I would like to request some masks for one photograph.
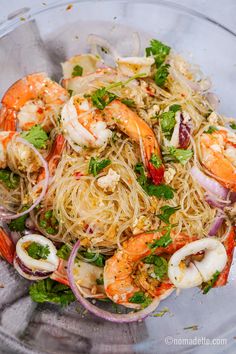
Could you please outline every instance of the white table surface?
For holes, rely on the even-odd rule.
[[[236,32],[236,0],[173,0],[172,2],[179,4],[200,12],[214,19],[225,26]],[[45,4],[49,5],[58,3],[58,0],[0,0],[0,23],[5,20],[6,20],[9,14],[21,8],[26,7],[32,7],[32,6],[40,8],[46,6]]]

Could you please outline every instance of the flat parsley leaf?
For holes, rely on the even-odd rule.
[[[50,253],[49,247],[48,245],[44,246],[38,243],[34,242],[33,242],[28,246],[27,251],[28,254],[31,258],[39,260],[40,259],[47,259]]]
[[[133,296],[130,299],[129,297],[129,302],[132,303],[140,304],[142,308],[145,308],[151,304],[152,300],[150,297],[146,296],[144,292],[140,291],[136,292],[135,292]]]
[[[89,168],[88,172],[94,176],[98,175],[104,168],[111,164],[111,160],[109,159],[104,159],[99,161],[97,158],[91,157],[89,164]]]
[[[166,205],[164,207],[163,205],[160,209],[162,213],[157,215],[158,218],[167,224],[170,224],[170,221],[169,220],[171,215],[173,215],[176,211],[180,209],[180,207],[173,207]]]
[[[214,285],[219,277],[220,273],[221,272],[217,271],[213,274],[212,280],[211,278],[208,282],[203,283],[202,286],[203,294],[207,294],[209,291]]]
[[[151,243],[148,244],[148,247],[153,251],[155,251],[156,248],[163,247],[165,248],[166,247],[173,242],[170,235],[172,227],[171,228],[171,225],[165,228],[167,230],[164,235],[160,237],[161,238],[155,240]]]
[[[169,74],[169,72],[168,70],[170,66],[169,64],[162,64],[157,70],[154,77],[154,80],[157,86],[162,87],[163,87]]]
[[[160,280],[164,278],[167,274],[168,266],[168,264],[165,258],[155,255],[150,255],[143,259],[143,262],[149,264],[153,264],[154,266],[154,272],[158,279]]]
[[[46,279],[42,280],[41,280],[31,285],[29,289],[29,293],[33,301],[40,303],[46,302],[50,302],[59,304],[62,306],[66,306],[70,304],[72,302],[76,300],[76,299],[73,293],[69,287],[63,284],[61,284],[49,278]]]
[[[192,150],[184,149],[178,149],[172,146],[171,146],[167,148],[166,147],[164,154],[164,161],[167,162],[173,161],[174,162],[179,162],[183,165],[193,156],[193,152]]]
[[[176,123],[175,116],[175,112],[171,111],[167,111],[169,112],[163,112],[159,117],[161,125],[161,127],[162,131],[167,139],[170,140],[173,133],[174,128]]]
[[[230,125],[230,128],[236,130],[236,123],[232,122]]]
[[[9,229],[12,231],[23,232],[25,229],[25,223],[28,216],[28,214],[26,214],[12,220],[11,221],[8,225]],[[28,206],[24,206],[21,210],[21,212],[22,212],[28,209]]]
[[[36,148],[38,149],[42,149],[46,148],[46,143],[48,140],[48,136],[47,134],[41,126],[42,125],[34,125],[29,131],[21,132],[21,137],[28,141],[30,143]]]
[[[146,56],[150,56],[153,55],[155,60],[156,66],[160,66],[165,60],[168,55],[169,55],[170,51],[171,48],[159,41],[155,39],[152,39],[150,42],[150,47],[147,47],[146,50]]]
[[[83,68],[79,65],[77,65],[73,68],[72,75],[71,73],[72,77],[82,76],[83,72]]]
[[[104,88],[99,88],[101,89],[97,89],[91,96],[92,102],[94,106],[101,110],[102,110],[111,102],[118,97],[114,94],[106,90],[108,89]]]
[[[175,105],[171,105],[169,108],[169,111],[171,111],[175,113],[179,111],[181,111],[181,106],[177,104],[173,104]]]
[[[135,103],[134,100],[130,99],[122,99],[121,102],[127,106],[130,107],[135,107]]]
[[[5,186],[9,189],[16,189],[19,185],[20,180],[20,176],[14,173],[9,169],[1,169],[0,172],[0,181],[2,181]]]
[[[88,262],[95,265],[99,267],[104,267],[105,265],[105,260],[106,260],[104,255],[100,254],[98,254],[86,251],[80,251],[81,256],[86,259],[89,260],[93,259],[95,260]]]

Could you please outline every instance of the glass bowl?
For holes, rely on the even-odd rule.
[[[203,15],[168,1],[133,1],[72,1],[67,3],[60,0],[56,5],[46,6],[43,2],[40,8],[24,8],[9,16],[8,21],[0,25],[0,56],[1,78],[0,95],[16,80],[29,73],[36,71],[45,71],[56,80],[60,80],[61,72],[60,63],[72,55],[88,50],[86,39],[91,32],[107,38],[123,55],[129,55],[134,41],[134,33],[139,32],[142,50],[146,47],[149,39],[156,38],[168,44],[192,62],[198,64],[204,73],[212,79],[214,92],[221,98],[220,111],[228,116],[236,116],[235,94],[236,74],[235,60],[236,54],[236,35],[231,31]],[[100,319],[86,312],[79,304],[75,303],[64,309],[51,304],[38,305],[32,302],[28,295],[28,282],[17,275],[14,269],[1,260],[0,265],[0,284],[5,285],[0,291],[0,353],[51,353],[56,354],[89,353],[93,354],[118,353],[235,353],[235,325],[236,309],[234,305],[236,286],[234,265],[231,270],[229,283],[226,287],[210,291],[208,295],[202,295],[198,289],[184,291],[178,296],[174,294],[161,303],[157,311],[166,310],[141,322],[130,324],[114,324]]]

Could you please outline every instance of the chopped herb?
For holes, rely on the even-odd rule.
[[[175,105],[171,105],[169,108],[169,111],[171,111],[175,113],[181,110],[181,106],[177,104],[173,104]]]
[[[20,176],[16,174],[14,174],[11,170],[7,169],[0,169],[0,181],[2,181],[5,186],[9,189],[16,189],[19,185],[20,180]]]
[[[129,107],[135,107],[135,103],[134,100],[130,99],[122,99],[121,102]]]
[[[28,216],[28,214],[26,214],[21,216],[16,219],[12,220],[8,225],[9,229],[12,231],[23,232],[25,229],[25,222]],[[21,210],[21,212],[22,212],[28,209],[28,206],[24,206]]]
[[[209,134],[211,134],[218,130],[215,126],[211,126],[207,129],[209,130],[205,130],[204,133]]]
[[[160,158],[160,157],[154,154],[152,154],[151,157],[150,161],[155,168],[158,168],[162,166],[162,162]]]
[[[173,133],[174,128],[176,123],[175,116],[175,112],[171,111],[167,111],[169,112],[163,112],[159,117],[161,123],[161,127],[162,131],[167,139],[170,140]]]
[[[129,302],[132,303],[141,304],[142,308],[145,308],[151,304],[152,300],[151,298],[145,295],[142,291],[137,291],[139,292],[135,292],[133,296],[129,299]]]
[[[162,87],[163,87],[169,74],[169,72],[168,70],[170,66],[169,64],[164,64],[166,65],[161,65],[157,70],[155,74],[154,80],[157,86]]]
[[[55,235],[58,232],[59,224],[58,220],[56,218],[53,213],[53,210],[48,210],[41,215],[39,223],[40,227],[42,227],[47,233],[51,235]]]
[[[193,156],[193,152],[192,150],[184,149],[178,149],[172,146],[169,147],[165,149],[167,150],[164,153],[164,160],[167,162],[173,161],[174,162],[179,162],[183,165]]]
[[[66,306],[70,304],[72,302],[76,300],[74,295],[70,288],[67,286],[63,284],[61,284],[49,278],[45,279],[32,284],[29,289],[29,293],[33,301],[41,303],[46,302],[50,302],[59,304],[62,306]]]
[[[65,244],[58,250],[57,251],[57,256],[62,259],[64,260],[68,260],[70,255],[71,251],[70,247],[66,244]]]
[[[211,279],[207,282],[203,283],[202,286],[203,294],[207,294],[212,287],[213,287],[217,280],[220,274],[219,270],[218,272],[217,270],[213,275],[212,279]]]
[[[148,244],[148,247],[153,251],[157,248],[162,247],[166,248],[168,245],[172,243],[172,240],[170,235],[171,229],[171,227],[166,228],[166,230],[167,230],[165,234],[158,239],[156,239],[151,243]]]
[[[170,221],[169,220],[171,215],[173,215],[176,211],[180,209],[180,207],[173,207],[166,205],[164,207],[163,205],[160,209],[162,213],[157,215],[158,218],[167,224],[170,224]]]
[[[194,325],[186,327],[182,328],[185,330],[193,330],[194,331],[198,330],[198,325]]]
[[[71,73],[72,77],[82,76],[83,72],[83,68],[79,65],[77,65],[73,68],[72,75]]]
[[[150,47],[146,48],[146,56],[150,56],[153,55],[155,60],[155,62],[157,67],[161,65],[165,60],[168,55],[169,55],[170,51],[171,48],[159,41],[155,39],[152,39],[150,42]]]
[[[163,184],[157,185],[151,184],[147,186],[147,191],[148,195],[152,196],[156,196],[158,198],[162,198],[166,200],[173,199],[174,195],[174,189],[171,187],[167,185]]]
[[[104,255],[85,251],[79,251],[80,255],[84,258],[90,261],[91,264],[93,264],[99,267],[104,267],[105,265],[105,260],[106,260]],[[95,260],[91,261],[90,260],[94,259]]]
[[[236,130],[236,123],[232,122],[230,125],[230,128]]]
[[[69,97],[72,97],[73,93],[73,90],[69,89],[68,88]]]
[[[104,159],[99,161],[97,158],[91,157],[89,164],[89,168],[88,172],[94,176],[96,176],[106,167],[111,164],[111,160],[109,159]]]
[[[144,258],[143,262],[149,264],[153,264],[154,266],[154,272],[158,279],[160,280],[164,278],[166,276],[168,268],[168,264],[165,258],[155,255],[150,255],[145,258]]]
[[[172,199],[174,196],[174,189],[171,187],[164,184],[156,185],[152,184],[151,180],[146,176],[144,167],[142,163],[139,163],[135,165],[134,171],[139,175],[137,179],[138,183],[140,184],[147,194],[151,196],[155,196],[158,198],[162,198],[168,200],[168,199]]]
[[[117,97],[116,95],[106,90],[108,89],[104,88],[99,88],[101,89],[97,89],[91,96],[92,102],[94,106],[101,110],[102,110],[111,102]]]
[[[8,226],[9,226],[10,230],[13,231],[23,232],[25,229],[25,222],[28,216],[28,214],[24,214],[26,215],[23,215],[18,218],[11,221]]]
[[[45,149],[46,147],[46,143],[48,140],[48,136],[47,134],[41,126],[42,125],[34,125],[29,131],[25,132],[21,132],[21,136],[35,147],[35,148],[40,149]]]
[[[32,242],[27,249],[27,252],[30,257],[37,260],[42,259],[47,259],[47,258],[50,253],[49,247],[48,245],[44,246],[38,243],[34,242]]]
[[[102,275],[100,278],[96,279],[96,284],[99,285],[104,285],[104,280]]]
[[[162,317],[167,313],[171,311],[167,308],[164,308],[164,309],[155,314],[151,315],[151,317]]]

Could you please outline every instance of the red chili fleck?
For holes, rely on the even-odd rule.
[[[78,180],[84,175],[80,172],[75,172],[74,175],[76,179],[77,180]]]
[[[37,113],[42,114],[43,114],[43,110],[40,106],[40,108],[38,108]]]

